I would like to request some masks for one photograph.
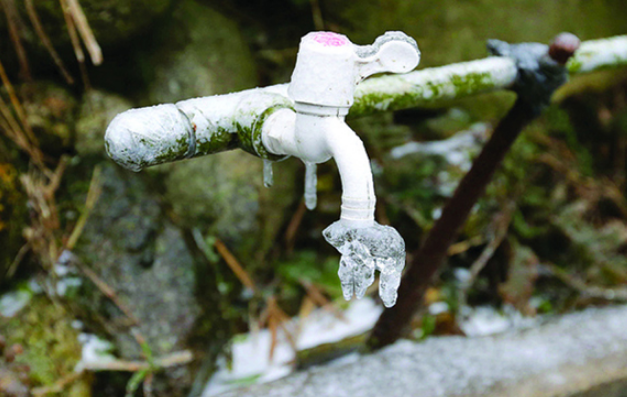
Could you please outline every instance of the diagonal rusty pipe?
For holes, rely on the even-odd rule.
[[[567,80],[567,71],[564,66],[579,46],[579,40],[572,34],[563,33],[556,37],[550,47],[542,44],[528,43],[513,45],[498,41],[489,41],[490,52],[515,59],[518,69],[518,75],[513,87],[518,97],[513,107],[499,123],[469,171],[460,182],[454,194],[444,207],[441,216],[436,222],[413,259],[402,279],[398,294],[397,304],[382,313],[371,334],[367,344],[370,349],[378,349],[394,342],[405,334],[412,318],[422,306],[425,291],[444,263],[447,256],[448,247],[452,244],[469,215],[472,208],[484,193],[488,184],[514,142],[524,128],[541,114],[542,110],[548,106],[551,94]]]

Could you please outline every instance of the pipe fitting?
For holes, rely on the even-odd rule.
[[[166,104],[129,110],[117,115],[109,125],[105,134],[105,147],[108,154],[115,162],[137,173],[146,167],[239,148],[267,160],[278,161],[286,157],[272,154],[262,144],[261,131],[266,119],[278,110],[293,107],[293,103],[281,93],[260,89],[253,89],[238,93],[190,99],[173,104]]]

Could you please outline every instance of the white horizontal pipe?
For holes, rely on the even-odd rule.
[[[158,106],[127,111],[118,116],[120,120],[114,121],[107,130],[106,140],[108,153],[114,160],[131,169],[138,170],[144,167],[210,153],[199,149],[204,147],[213,148],[212,138],[220,143],[228,133],[242,135],[244,147],[252,152],[251,144],[255,146],[255,154],[261,155],[259,141],[244,142],[268,115],[266,109],[294,106],[287,94],[288,84],[283,84],[225,95],[183,101],[175,104],[189,122],[182,123],[176,134],[169,134],[167,130],[158,131],[159,120],[169,120],[173,117],[170,106]],[[516,67],[511,59],[500,57],[490,57],[484,59],[415,71],[404,75],[392,75],[369,79],[357,85],[355,100],[348,117],[357,117],[362,115],[443,102],[484,92],[509,88],[516,77]],[[584,42],[567,65],[571,74],[582,73],[614,67],[627,66],[627,36],[617,36],[611,38]],[[207,141],[196,142],[193,154],[194,143],[185,141],[186,137],[191,140],[194,126]],[[143,127],[136,122],[125,123],[141,113],[142,119],[152,121]],[[142,144],[147,136],[160,138],[150,143],[150,148],[133,147]],[[135,148],[146,155],[135,162],[131,157]],[[235,146],[229,145],[217,145],[224,150]],[[134,134],[134,138],[123,137],[130,131]],[[226,106],[226,102],[238,105]]]

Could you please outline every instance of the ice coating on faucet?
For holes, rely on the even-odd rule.
[[[301,39],[295,67],[287,91],[288,96],[294,103],[293,110],[283,109],[269,115],[262,126],[262,141],[270,153],[277,155],[291,155],[299,158],[306,163],[305,192],[305,204],[310,210],[316,207],[316,164],[325,162],[333,157],[338,167],[342,183],[342,201],[340,219],[323,231],[326,240],[342,254],[339,273],[344,297],[348,300],[354,295],[361,299],[374,280],[375,270],[381,272],[379,293],[386,307],[395,305],[405,259],[404,241],[394,228],[380,225],[373,220],[376,200],[370,163],[365,147],[357,134],[345,123],[345,117],[354,101],[355,88],[360,81],[374,74],[383,72],[404,73],[415,68],[421,57],[415,40],[401,32],[387,32],[369,46],[356,46],[345,36],[331,32],[311,32]]]
[[[305,162],[306,167],[305,180],[305,189],[304,196],[306,208],[310,210],[314,210],[317,205],[317,164],[310,162]]]
[[[356,228],[350,227],[340,220],[327,227],[323,232],[325,239],[341,253],[340,267],[338,273],[341,283],[344,298],[349,301],[354,294],[358,299],[363,297],[367,289],[374,281],[374,271],[378,269],[380,273],[379,294],[386,308],[395,305],[397,297],[397,290],[400,284],[402,272],[405,264],[405,243],[399,233],[392,227],[381,225],[375,221],[371,227]]]

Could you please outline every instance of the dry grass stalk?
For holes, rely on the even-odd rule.
[[[284,236],[284,239],[286,247],[286,251],[288,254],[292,252],[294,247],[295,239],[298,230],[302,222],[302,220],[306,212],[306,206],[304,200],[301,200],[296,210],[289,223]]]
[[[134,315],[130,309],[121,301],[115,292],[116,291],[105,282],[92,270],[81,262],[79,261],[74,262],[80,270],[84,273],[86,277],[90,279],[94,285],[122,311],[126,317],[133,322],[133,325],[138,325],[139,321]]]
[[[103,59],[101,48],[96,40],[78,0],[62,0],[68,5],[69,12],[78,31],[90,55],[93,65],[99,65],[102,63]]]
[[[303,286],[307,292],[307,296],[316,304],[325,310],[329,312],[340,321],[347,322],[346,318],[343,314],[332,302],[327,299],[318,287],[314,284],[304,279],[300,279],[299,281]]]
[[[22,127],[26,134],[32,145],[38,146],[38,141],[35,136],[27,120],[26,115],[15,91],[8,77],[3,65],[0,61],[0,78],[9,96],[10,101],[22,125]]]
[[[27,153],[34,163],[40,167],[43,167],[43,155],[38,148],[30,142],[17,122],[13,117],[10,109],[0,96],[0,130],[21,149]]]
[[[214,245],[219,254],[225,261],[243,285],[250,289],[252,291],[257,291],[256,287],[254,283],[248,274],[244,269],[239,262],[235,257],[228,249],[222,241],[217,238]]]
[[[38,387],[31,390],[31,394],[35,397],[45,396],[52,394],[58,394],[64,391],[65,388],[83,376],[84,373],[82,371],[78,372],[73,372],[65,376],[58,380],[53,384],[49,386],[43,387]]]
[[[21,176],[20,180],[28,197],[28,200],[31,211],[31,225],[23,231],[28,245],[38,256],[44,268],[51,269],[56,262],[59,255],[59,246],[57,242],[57,235],[60,225],[55,199],[55,193],[59,186],[62,175],[66,167],[66,160],[63,156],[54,172],[48,177],[42,175],[42,172],[33,170]]]
[[[571,288],[577,291],[583,296],[598,299],[621,302],[627,302],[627,288],[623,287],[611,288],[607,288],[589,285],[578,277],[569,273],[555,265],[546,263],[542,265],[544,269],[549,271],[554,276]]]
[[[314,25],[315,29],[320,31],[325,30],[325,26],[324,19],[323,19],[320,5],[319,0],[310,0],[310,4],[312,13],[312,18]]]
[[[25,7],[30,20],[38,37],[50,55],[64,78],[68,84],[73,84],[74,80],[66,68],[62,60],[54,48],[48,36],[45,32],[35,8],[33,4],[33,0],[25,0]]]
[[[82,232],[91,211],[95,205],[99,198],[102,190],[101,175],[101,170],[98,165],[94,170],[87,195],[85,206],[68,240],[65,245],[66,249],[72,251],[82,233]]]
[[[84,85],[87,90],[90,86],[85,63],[85,56],[82,48],[80,42],[77,31],[67,0],[59,0],[63,11],[63,13],[71,43],[76,57],[78,61],[82,79]]]
[[[275,296],[271,296],[267,299],[266,304],[265,315],[261,316],[267,318],[267,324],[271,334],[271,342],[269,356],[269,360],[272,361],[275,349],[278,343],[278,330],[281,329],[287,340],[294,352],[298,351],[293,331],[287,328],[287,324],[289,324],[291,319],[279,306]]]
[[[0,4],[1,4],[6,16],[9,33],[10,38],[15,48],[20,66],[20,72],[23,78],[27,80],[31,80],[31,74],[25,49],[20,39],[19,26],[21,22],[19,15],[15,6],[15,0],[1,0]]]

